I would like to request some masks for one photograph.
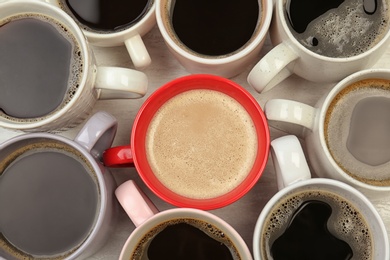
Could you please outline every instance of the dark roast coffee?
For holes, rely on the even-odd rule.
[[[179,260],[183,259],[190,260],[231,260],[241,259],[232,241],[220,230],[216,227],[201,220],[186,218],[182,219],[176,219],[160,224],[147,233],[138,244],[130,259],[134,260],[139,259],[159,260],[164,259]]]
[[[150,8],[154,0],[95,0],[91,1],[69,0],[58,0],[61,7],[78,21],[83,29],[91,31],[106,32],[110,32],[119,31],[130,27],[135,23],[143,18]]]
[[[260,244],[261,259],[281,259],[285,260],[296,259],[312,259],[321,260],[336,259],[373,260],[373,236],[368,226],[367,221],[357,207],[346,199],[332,192],[322,190],[315,188],[289,194],[280,199],[278,203],[273,206],[265,220],[263,228],[261,232]]]
[[[274,259],[275,260],[300,259],[314,259],[318,260],[322,259],[343,260],[351,259],[353,255],[351,247],[344,241],[337,238],[328,230],[327,223],[332,213],[332,208],[327,203],[320,201],[307,201],[300,206],[295,212],[282,235],[275,240],[271,247],[271,253]]]
[[[4,251],[18,258],[29,256],[40,258],[47,256],[65,256],[81,245],[88,236],[96,220],[99,201],[98,186],[90,165],[82,159],[82,155],[74,149],[60,143],[47,141],[43,143],[37,143],[22,148],[11,154],[8,158],[2,159],[0,166],[0,233],[0,252]]]
[[[357,55],[367,51],[380,41],[389,29],[389,0],[322,0],[318,1],[304,0],[286,0],[285,5],[286,19],[295,38],[304,46],[310,50],[324,56],[333,57],[349,57]]]
[[[67,103],[78,85],[81,60],[81,53],[76,41],[67,28],[52,18],[41,15],[27,14],[12,17],[0,22],[0,105],[0,109],[5,117],[17,120],[23,120],[43,117],[55,111]]]
[[[215,56],[226,55],[236,51],[243,47],[251,38],[261,18],[259,14],[261,7],[258,0],[242,0],[238,1],[234,0],[199,0],[195,1],[179,0],[175,0],[173,9],[171,14],[173,30],[179,40],[188,48],[194,52],[204,55]]]

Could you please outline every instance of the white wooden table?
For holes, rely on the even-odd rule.
[[[189,74],[173,57],[168,50],[157,27],[145,36],[144,40],[152,59],[152,65],[144,70],[149,79],[148,93],[144,98],[136,100],[120,100],[98,101],[93,111],[105,110],[117,118],[119,123],[117,135],[114,141],[114,145],[130,144],[130,133],[135,116],[145,99],[155,90],[167,82],[181,76]],[[277,191],[276,182],[271,159],[269,159],[267,166],[260,180],[250,192],[238,201],[224,208],[210,211],[230,223],[241,235],[252,252],[252,242],[253,230],[257,219],[262,209],[267,202]],[[231,79],[251,92],[263,108],[266,101],[272,98],[286,98],[304,102],[313,106],[319,98],[331,89],[334,84],[319,84],[306,81],[296,76],[292,76],[267,93],[259,94],[248,85],[246,78],[254,63],[242,73]],[[112,236],[104,247],[89,259],[118,259],[121,249],[128,237],[135,227],[121,208],[120,210],[117,223]],[[98,64],[134,68],[124,46],[110,48],[94,47],[95,54]],[[173,207],[159,199],[142,183],[135,169],[131,168],[111,169],[118,185],[129,179],[134,179],[161,211]],[[390,235],[390,200],[382,199],[373,202],[383,219]],[[386,53],[375,66],[379,68],[390,68],[390,45]],[[271,124],[270,129],[272,139],[288,134]],[[0,129],[0,142],[18,134],[4,129]],[[73,138],[80,128],[80,126],[60,134],[68,137]],[[270,41],[268,38],[259,58],[272,48]]]

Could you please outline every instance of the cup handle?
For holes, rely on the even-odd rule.
[[[289,135],[273,140],[271,143],[271,155],[273,162],[277,179],[278,189],[280,190],[287,186],[300,181],[309,179],[311,178],[311,174],[300,143],[297,137],[293,135]]]
[[[113,67],[102,67],[97,67],[97,72],[95,84],[95,88],[100,91],[99,95],[99,99],[117,99],[138,98],[142,97],[147,93],[148,80],[147,76],[142,72],[130,69],[125,68]]]
[[[133,167],[134,165],[134,161],[132,151],[130,146],[126,145],[124,146],[119,146],[110,148],[104,151],[103,156],[103,164],[108,167]]]
[[[311,130],[313,130],[315,120],[317,111],[317,109],[311,106],[295,101],[283,99],[273,99],[268,101],[265,105],[264,111],[268,120],[272,120],[285,122],[300,125],[305,127]]]
[[[265,55],[253,68],[250,72],[248,76],[247,80],[250,86],[254,88],[257,92],[262,93],[268,91],[286,78],[292,74],[292,73],[287,67],[290,63],[296,60],[299,56],[285,43],[280,43]]]
[[[83,147],[92,154],[95,158],[100,159],[104,151],[112,145],[117,129],[117,119],[107,112],[99,111],[90,118],[77,135],[74,140],[76,142]]]
[[[116,190],[115,193],[116,196],[121,205],[136,227],[140,226],[144,222],[159,212],[158,210],[152,202],[143,192],[136,184],[133,180],[129,180],[120,185]]]
[[[140,35],[138,34],[137,34],[124,42],[126,47],[135,67],[138,69],[142,69],[150,65],[151,63],[151,59],[149,54]]]

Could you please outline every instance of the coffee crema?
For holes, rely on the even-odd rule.
[[[257,147],[258,143],[256,129],[250,116],[243,106],[231,97],[218,91],[203,89],[185,91],[175,96],[162,105],[153,117],[147,130],[145,143],[148,162],[154,173],[164,186],[176,193],[186,197],[200,199],[214,198],[227,193],[237,187],[247,176],[253,167],[257,154]]]
[[[346,87],[337,94],[329,105],[325,119],[324,130],[324,134],[327,147],[331,155],[340,168],[355,179],[371,185],[382,186],[390,186],[390,174],[388,170],[390,166],[390,138],[389,136],[390,122],[388,115],[390,114],[390,80],[373,78],[358,81]]]
[[[217,57],[232,55],[246,46],[250,43],[260,25],[262,17],[262,10],[261,1],[257,0],[242,0],[238,1],[224,0],[200,0],[196,1],[176,0],[177,1],[168,0],[162,9],[164,13],[163,18],[167,29],[179,46],[196,55]]]
[[[18,259],[62,259],[71,254],[87,239],[97,219],[99,200],[99,188],[93,168],[79,151],[63,143],[52,140],[38,139],[40,140],[17,149],[1,160],[0,169],[0,232],[0,257],[10,255]],[[7,254],[2,256],[1,251]]]
[[[377,44],[385,35],[389,29],[390,19],[389,0],[343,0],[321,1],[299,0],[285,0],[284,4],[285,10],[285,17],[291,32],[298,41],[306,48],[318,54],[329,57],[340,58],[356,56],[367,51]]]
[[[80,47],[75,37],[65,25],[51,17],[41,14],[22,14],[12,16],[0,22],[0,54],[2,58],[0,62],[0,89],[2,93],[0,97],[0,116],[8,120],[19,122],[35,122],[47,117],[64,107],[73,97],[78,89],[83,71],[83,59]]]
[[[310,230],[299,230],[301,229],[290,230],[289,239],[294,238],[290,242],[290,246],[294,243],[293,250],[284,251],[291,259],[303,259],[298,256],[306,255],[306,259],[320,259],[313,256],[310,258],[309,254],[314,247],[322,252],[321,259],[349,259],[364,260],[373,259],[373,236],[365,218],[353,204],[346,199],[332,192],[318,189],[308,189],[303,191],[295,192],[286,195],[280,199],[278,203],[273,206],[265,220],[261,234],[260,244],[261,259],[274,259],[271,250],[276,240],[285,235],[292,221],[299,221],[298,225],[301,225]],[[322,204],[330,209],[315,211],[311,210],[303,212],[301,207],[307,204],[316,203]],[[334,246],[338,239],[341,244],[339,247],[345,249],[335,252]],[[319,234],[315,235],[318,231],[323,234],[324,229],[323,224],[326,224],[326,228],[330,232],[324,236]],[[304,234],[314,235],[312,238],[300,238]],[[321,221],[319,225],[308,225],[308,223]],[[292,218],[301,213],[305,216],[298,216],[298,220]],[[352,249],[352,256],[348,253]],[[323,223],[321,219],[327,220]],[[336,258],[338,257],[348,257],[346,258]],[[284,258],[275,258],[278,259],[286,259]]]
[[[163,222],[153,228],[141,238],[131,255],[130,260],[161,259],[195,259],[204,260],[208,259],[212,260],[216,259],[227,260],[240,260],[241,257],[231,239],[221,230],[216,226],[199,219],[187,218],[178,218]]]

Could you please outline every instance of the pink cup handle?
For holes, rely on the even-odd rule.
[[[117,198],[121,205],[136,227],[140,226],[144,222],[159,212],[158,210],[152,202],[143,192],[136,184],[133,180],[130,180],[125,182],[118,187],[115,192]]]

